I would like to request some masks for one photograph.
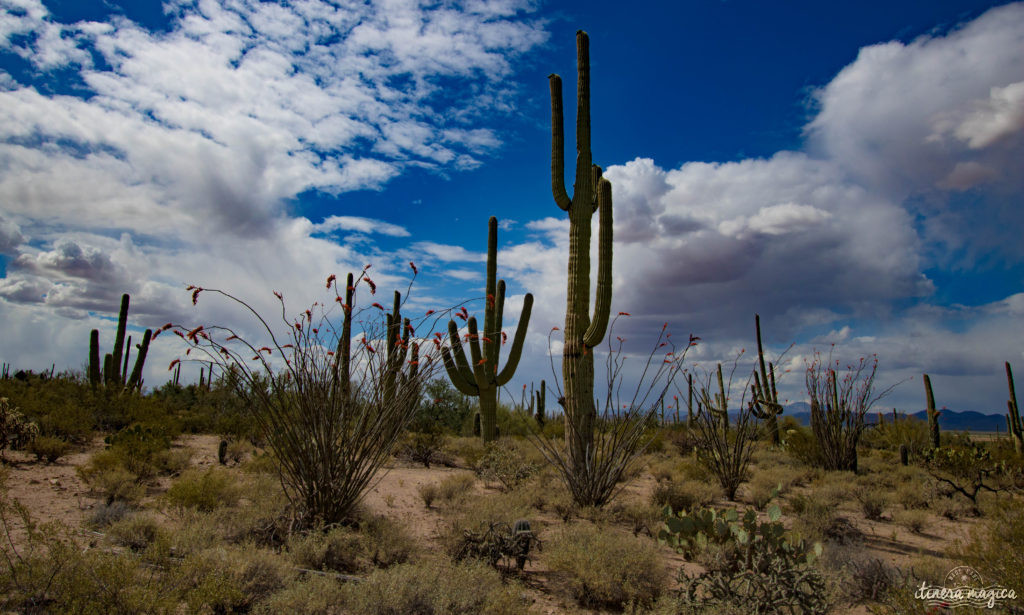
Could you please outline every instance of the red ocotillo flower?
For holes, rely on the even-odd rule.
[[[330,274],[327,279],[326,284],[326,288],[329,289],[331,288],[331,284],[336,280],[336,278],[335,274]]]
[[[280,300],[284,299],[283,298],[281,293],[277,291],[273,291],[273,294]]]
[[[192,301],[193,305],[197,305],[197,300],[198,294],[204,289],[200,288],[196,288],[192,293]]]
[[[436,312],[434,311],[436,310],[430,309],[432,310],[428,310],[425,314],[425,316],[428,316]]]
[[[264,346],[259,349],[259,352],[267,352],[268,354],[272,354],[272,350],[268,347]]]
[[[456,313],[455,316],[460,318],[464,320],[464,321],[467,320],[468,317],[465,315],[461,313]]]
[[[293,324],[298,332],[302,330],[302,326],[301,323],[297,322]]]
[[[481,365],[486,363],[486,359],[484,358],[483,358],[479,361],[478,360],[477,365]]]
[[[169,371],[173,369],[176,365],[180,363],[180,359],[175,359],[169,364],[168,371]]]
[[[364,279],[369,286],[370,286],[372,296],[373,295],[375,295],[376,289],[376,285],[368,276],[364,276]]]
[[[631,314],[623,311],[618,313],[619,316],[631,316]]]
[[[406,325],[406,329],[408,330],[410,334],[413,334],[415,331],[414,327],[410,324],[412,323],[407,323]]]
[[[196,328],[188,332],[187,336],[186,336],[189,341],[196,342],[195,337],[203,328],[202,324]]]
[[[307,309],[306,308],[305,312],[307,319],[311,320],[309,321],[311,322],[312,317],[311,310]]]
[[[507,337],[508,337],[506,332],[502,331],[501,334],[502,344],[504,345],[507,341]]]
[[[384,309],[382,305],[378,303],[374,303],[373,302],[372,307],[375,307],[383,311]]]
[[[237,335],[231,334],[233,335],[228,336],[225,341],[229,341],[237,339],[239,339]]]
[[[418,274],[418,270],[414,263],[411,261],[410,260],[409,264],[414,274]]]

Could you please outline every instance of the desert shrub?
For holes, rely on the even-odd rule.
[[[802,464],[816,467],[821,464],[821,460],[817,442],[813,433],[808,427],[798,426],[794,426],[784,432],[784,446],[786,451],[792,459]]]
[[[661,482],[657,484],[651,494],[650,502],[659,507],[670,506],[675,511],[686,510],[707,506],[721,496],[721,491],[716,485],[689,480],[677,482],[671,481]]]
[[[326,576],[312,575],[277,591],[258,603],[252,611],[253,615],[276,615],[284,613],[299,615],[344,615],[343,606],[345,597],[342,583],[337,579]]]
[[[564,577],[574,598],[584,607],[621,609],[628,603],[651,605],[663,591],[667,578],[658,551],[650,541],[617,533],[589,525],[578,525],[564,530],[545,547],[545,558],[550,569]]]
[[[365,549],[368,560],[375,566],[382,568],[386,568],[411,561],[417,553],[419,548],[415,539],[403,525],[386,517],[380,516],[374,516],[360,522],[360,531],[365,539]]]
[[[107,528],[106,533],[117,545],[127,547],[133,551],[142,551],[158,540],[165,536],[166,532],[153,517],[145,514],[134,514],[111,524]]]
[[[58,438],[47,436],[37,436],[27,445],[26,450],[35,456],[38,462],[44,459],[49,463],[53,463],[66,454],[70,447],[66,442]]]
[[[515,584],[504,584],[499,574],[484,563],[467,562],[460,564],[439,564],[435,563],[405,564],[372,573],[361,583],[342,586],[343,604],[347,612],[369,615],[392,615],[400,613],[415,613],[419,615],[510,615],[528,612],[527,606],[519,596],[520,590]]]
[[[799,512],[794,508],[796,515],[793,525],[794,529],[809,540],[816,541],[821,541],[825,540],[836,521],[835,507],[826,501],[811,497],[803,497]],[[791,505],[799,499],[794,498],[790,500]]]
[[[926,509],[931,506],[932,498],[931,490],[924,484],[917,482],[909,482],[900,484],[897,488],[895,496],[897,502],[906,510],[919,509]]]
[[[454,455],[462,460],[464,466],[471,469],[476,467],[486,451],[484,444],[479,437],[462,437],[450,439],[449,445]]]
[[[853,495],[860,505],[862,511],[867,519],[875,521],[880,520],[884,511],[888,508],[890,500],[887,493],[876,487],[871,487],[858,485],[853,490]]]
[[[679,477],[679,464],[677,458],[667,458],[659,456],[654,456],[648,464],[648,469],[652,477],[657,481],[671,481]]]
[[[901,445],[906,445],[911,458],[915,458],[930,446],[930,440],[927,422],[916,417],[902,416],[895,420],[891,414],[887,416],[883,415],[885,421],[881,424],[876,423],[864,433],[863,444],[869,447],[897,451]]]
[[[246,302],[220,290],[189,287],[194,302],[201,293],[217,296],[237,306],[257,323],[263,341],[243,340],[223,326],[176,327],[174,331],[188,343],[191,356],[216,363],[247,408],[259,434],[275,454],[284,491],[301,523],[313,526],[346,521],[416,414],[421,386],[430,381],[440,362],[434,345],[420,345],[410,337],[413,327],[403,327],[401,295],[396,292],[393,311],[386,313],[371,306],[363,309],[360,319],[354,319],[357,285],[375,286],[363,272],[358,277],[349,275],[349,283],[337,283],[334,275],[329,276],[327,286],[333,296],[292,315],[278,292],[281,309],[277,330]],[[278,357],[286,359],[284,365],[275,369]],[[352,346],[353,337],[361,342]]]
[[[906,528],[913,533],[920,534],[929,526],[929,517],[927,512],[922,510],[898,510],[893,513],[893,518],[896,523]]]
[[[4,450],[10,445],[14,449],[23,449],[34,439],[38,437],[39,429],[37,424],[28,420],[18,409],[11,404],[7,398],[0,398],[0,459],[2,459]]]
[[[180,475],[183,471],[189,467],[192,456],[192,450],[186,447],[172,447],[172,448],[160,451],[154,455],[153,461],[160,474],[173,476]]]
[[[678,425],[667,429],[664,436],[670,446],[672,446],[681,456],[685,457],[691,455],[697,445],[697,443],[690,429],[684,425]]]
[[[985,579],[1005,587],[1012,588],[1020,592],[1020,588],[1024,588],[1024,515],[1020,514],[1019,504],[1012,501],[1004,501],[990,511],[987,519],[978,527],[972,528],[969,539],[955,544],[950,551],[952,556],[977,570]]]
[[[86,522],[87,526],[96,530],[100,530],[115,522],[120,521],[132,513],[133,508],[122,501],[113,501],[109,503],[102,502],[97,505],[95,509]]]
[[[451,465],[451,460],[446,451],[446,435],[436,432],[411,432],[406,434],[396,448],[395,454],[397,458],[421,464],[428,468],[431,464],[444,465]]]
[[[417,486],[417,492],[427,508],[431,508],[434,501],[436,500],[439,493],[438,485],[435,483],[428,483]]]
[[[366,555],[366,540],[360,533],[350,528],[336,527],[326,531],[319,529],[314,529],[302,534],[295,534],[288,538],[288,551],[291,559],[298,567],[321,571],[331,571],[347,574],[354,574],[369,567]]]
[[[878,362],[876,356],[871,363],[862,357],[857,364],[849,366],[847,373],[843,375],[838,374],[831,353],[825,360],[816,351],[814,360],[807,368],[805,381],[811,402],[811,427],[817,446],[819,461],[826,470],[840,470],[857,471],[857,446],[866,427],[865,416],[873,404],[890,392],[892,387],[876,395],[873,391]]]
[[[940,485],[960,495],[970,501],[973,514],[980,515],[979,496],[984,492],[995,494],[1014,488],[1014,482],[1021,478],[1021,471],[1019,467],[994,461],[989,451],[976,443],[958,444],[954,433],[946,442],[953,442],[946,446],[926,451],[924,457],[926,470]]]
[[[119,501],[131,503],[138,502],[145,494],[145,487],[141,484],[139,477],[122,466],[116,457],[108,451],[100,451],[94,455],[86,465],[77,467],[77,471],[95,493],[109,501]]]
[[[466,499],[464,504],[442,529],[440,533],[441,543],[449,556],[456,556],[463,537],[466,531],[476,531],[493,523],[514,525],[515,521],[530,517],[530,509],[517,493],[504,493]]]
[[[655,504],[636,501],[631,501],[623,504],[617,514],[618,518],[630,525],[635,537],[641,533],[654,538],[661,522],[663,506]]]
[[[187,588],[185,599],[191,612],[237,613],[250,611],[255,604],[280,590],[294,578],[294,574],[285,563],[268,551],[249,547],[239,549],[212,548],[186,557],[176,572],[182,584]]]
[[[449,476],[443,479],[437,484],[438,488],[438,496],[445,502],[450,503],[454,501],[470,491],[476,482],[472,475],[460,472]]]
[[[869,556],[862,549],[834,546],[825,551],[822,561],[823,567],[838,571],[841,576],[839,587],[848,602],[856,604],[869,602],[873,603],[882,600],[899,580],[899,571],[883,559]]]
[[[709,374],[706,382],[701,384],[697,392],[699,402],[692,431],[697,443],[697,458],[714,476],[721,486],[727,499],[734,500],[738,486],[749,479],[749,468],[757,437],[757,424],[752,412],[752,406],[745,406],[741,400],[734,424],[729,412],[728,401],[732,386],[731,375],[728,388],[724,384],[721,364],[717,366],[717,392],[713,393]]]
[[[106,450],[123,467],[143,480],[156,476],[160,471],[160,466],[157,460],[157,455],[169,449],[171,444],[171,434],[162,426],[146,426],[139,424],[134,424],[104,438]]]
[[[210,511],[222,506],[227,507],[233,506],[238,500],[241,495],[238,488],[236,479],[227,471],[218,467],[211,467],[205,470],[196,469],[187,471],[172,483],[165,495],[166,500],[173,506],[184,507],[191,507],[206,511]]]
[[[502,486],[503,490],[509,491],[514,489],[540,469],[542,460],[537,458],[535,451],[530,451],[520,442],[507,438],[503,438],[485,445],[485,453],[478,461],[475,469],[479,476],[487,482],[496,482]]]
[[[789,488],[788,479],[788,475],[785,477],[780,476],[781,472],[767,471],[755,475],[747,486],[747,498],[750,503],[754,505],[757,510],[763,510],[771,500],[783,494]]]

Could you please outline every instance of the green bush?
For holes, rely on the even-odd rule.
[[[166,537],[166,532],[155,519],[148,515],[142,514],[133,514],[110,524],[106,531],[107,535],[118,545],[127,547],[133,551],[142,551],[157,541]]]
[[[721,490],[716,484],[706,483],[690,480],[686,480],[677,482],[673,481],[660,482],[652,491],[650,499],[651,503],[661,508],[667,505],[674,510],[691,510],[709,505],[721,496]]]
[[[521,483],[536,473],[543,465],[536,450],[519,441],[508,438],[503,438],[486,444],[484,454],[477,463],[475,470],[480,477],[489,482],[495,482],[501,485],[502,489],[507,491],[515,489]]]
[[[551,570],[564,577],[574,598],[582,605],[589,608],[622,608],[628,603],[650,606],[664,590],[667,579],[658,551],[651,541],[617,533],[590,525],[578,525],[567,529],[544,547],[545,559]]]
[[[53,463],[66,454],[70,447],[66,442],[58,438],[47,436],[36,436],[28,445],[26,450],[35,456],[38,462],[44,459],[49,463]]]
[[[342,586],[345,611],[365,615],[394,615],[407,613],[419,615],[514,615],[528,613],[527,605],[519,596],[521,589],[514,583],[504,584],[499,574],[484,563],[468,562],[463,564],[433,563],[405,564],[372,573],[361,583]]]
[[[977,570],[985,579],[999,585],[1017,590],[1019,596],[1024,584],[1024,515],[1021,515],[1019,501],[1006,500],[990,511],[987,519],[978,527],[973,528],[967,541],[956,543],[951,550],[952,556]]]
[[[299,567],[321,571],[331,571],[346,574],[354,574],[369,568],[369,562],[367,556],[367,539],[358,532],[350,528],[337,527],[327,531],[315,529],[304,534],[290,536],[288,542],[288,552],[293,562]]]
[[[172,483],[164,496],[171,505],[181,507],[189,507],[204,511],[211,511],[219,507],[230,507],[237,503],[241,494],[237,485],[237,479],[226,470],[216,467],[211,467],[205,470],[196,469],[187,471]]]

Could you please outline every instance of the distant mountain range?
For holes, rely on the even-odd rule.
[[[975,411],[959,411],[942,409],[939,416],[939,425],[941,430],[954,431],[1006,432],[1006,414],[985,414]],[[785,407],[783,416],[791,416],[804,425],[808,425],[810,421],[810,404],[803,402],[798,402]],[[927,421],[927,410],[922,410],[908,415],[924,421]],[[869,424],[875,424],[878,419],[878,413],[874,411],[868,413],[866,419]],[[882,412],[885,421],[892,421],[892,409]],[[899,412],[900,417],[909,416],[905,413]]]

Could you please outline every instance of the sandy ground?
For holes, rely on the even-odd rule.
[[[92,453],[102,449],[102,438],[97,438],[87,446],[72,452],[55,464],[37,463],[33,457],[16,451],[6,451],[6,483],[9,497],[22,503],[37,522],[59,521],[84,533],[83,523],[101,501],[88,488],[76,472],[76,466],[85,464]],[[430,550],[440,549],[439,536],[446,523],[442,509],[425,507],[418,491],[421,485],[440,481],[452,474],[473,474],[468,469],[433,466],[428,468],[394,460],[365,496],[362,504],[371,513],[384,515],[400,522]],[[868,521],[852,504],[846,503],[838,512],[863,534],[862,544],[870,555],[904,568],[921,554],[943,558],[949,542],[968,538],[968,531],[978,520],[968,519],[954,522],[930,514],[928,530],[921,534],[914,534],[886,517],[879,521]],[[539,561],[530,561],[521,577],[536,613],[588,613],[565,598],[542,591],[558,583]],[[193,452],[191,464],[200,467],[216,465],[218,437],[209,435],[179,437],[174,446],[190,448]],[[648,472],[642,472],[625,487],[621,497],[623,501],[648,498],[655,482]],[[700,572],[700,567],[687,561],[667,548],[663,548],[665,566],[673,580],[680,567],[690,573]],[[552,512],[535,514],[540,527],[556,527],[564,522]],[[151,500],[167,489],[170,479],[164,478],[149,489],[146,500]],[[9,519],[12,530],[10,540],[19,543],[24,533],[19,521]],[[473,488],[481,495],[495,490],[478,480]],[[867,608],[859,607],[843,612],[858,614],[868,614]]]

